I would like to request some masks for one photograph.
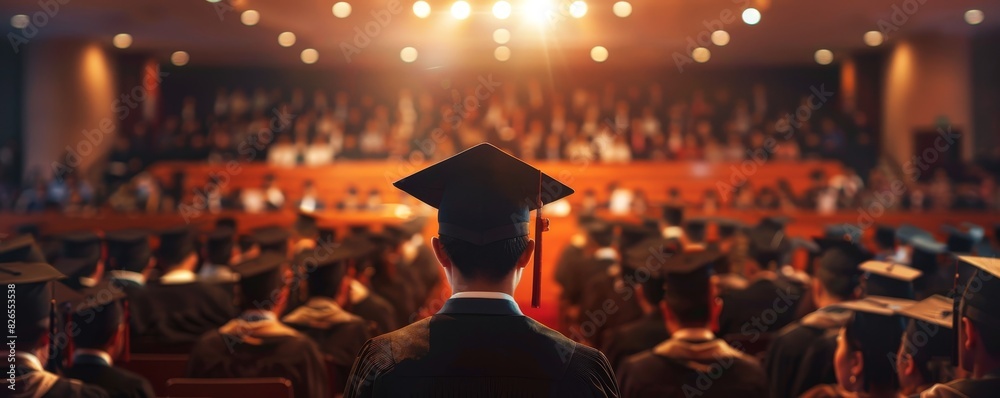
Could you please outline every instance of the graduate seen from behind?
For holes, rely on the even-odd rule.
[[[454,293],[438,313],[394,332],[374,338],[366,343],[353,367],[345,393],[346,397],[434,396],[483,396],[618,397],[619,392],[608,361],[599,351],[576,343],[524,315],[512,295],[536,247],[535,241],[528,238],[529,212],[572,193],[570,188],[489,144],[481,144],[394,183],[397,187],[438,209],[439,236],[432,240],[432,247],[447,276]]]

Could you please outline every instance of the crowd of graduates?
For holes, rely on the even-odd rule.
[[[875,227],[874,240],[864,240],[860,228],[832,224],[821,237],[792,237],[786,233],[787,218],[767,217],[750,226],[731,219],[684,218],[684,208],[667,204],[660,219],[648,219],[641,224],[611,221],[592,215],[580,216],[580,230],[560,255],[554,277],[562,288],[558,312],[567,337],[602,351],[623,397],[785,397],[912,396],[993,396],[1000,354],[995,343],[1000,339],[996,251],[981,227],[970,224],[948,227],[948,241],[938,243],[932,234],[908,225]],[[161,230],[93,230],[47,238],[28,226],[21,235],[0,242],[0,281],[16,289],[18,316],[16,326],[17,396],[152,397],[154,388],[142,376],[116,366],[135,353],[190,353],[186,376],[196,378],[284,377],[291,382],[296,398],[341,395],[364,342],[431,315],[424,304],[447,288],[437,259],[422,237],[423,219],[388,224],[378,233],[361,224],[342,238],[315,216],[302,212],[292,228],[264,227],[239,235],[235,219],[221,217],[210,230],[187,225]]]

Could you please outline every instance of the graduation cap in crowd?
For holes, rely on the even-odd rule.
[[[948,225],[941,227],[947,234],[947,238],[946,243],[948,251],[954,253],[964,253],[971,254],[978,240],[976,234]]]
[[[913,281],[923,274],[920,270],[905,265],[888,262],[878,261],[868,261],[861,264],[860,270],[866,272],[866,294],[874,296],[883,296],[899,298],[913,299],[915,296]]]
[[[102,349],[121,328],[125,328],[123,356],[129,354],[128,327],[128,317],[126,295],[122,290],[109,287],[64,303],[71,309],[71,325],[67,325],[67,330],[77,330],[76,334],[72,336],[73,346],[67,353],[67,360],[71,365],[73,348]]]
[[[272,252],[263,252],[258,256],[244,261],[233,267],[235,272],[240,275],[239,284],[244,298],[252,300],[270,300],[274,292],[279,290],[284,286],[283,271],[287,261],[283,255]],[[250,303],[243,302],[244,307]]]
[[[860,228],[854,225],[844,223],[846,224],[837,224],[829,225],[824,228],[824,237],[830,239],[841,239],[846,240],[860,244],[863,232]]]
[[[862,354],[866,383],[880,383],[891,382],[897,379],[895,361],[886,361],[887,356],[894,358],[901,343],[904,330],[904,318],[898,313],[901,309],[898,305],[868,298],[859,300],[844,302],[836,306],[853,311],[852,315],[844,327],[844,337],[850,345],[858,347]]]
[[[684,215],[684,207],[676,204],[669,204],[662,207],[663,220],[670,226],[679,226],[683,223]]]
[[[206,236],[206,244],[205,248],[207,261],[216,265],[229,265],[231,259],[233,255],[233,250],[235,246],[235,230],[225,227],[221,227],[209,232]]]
[[[882,249],[892,249],[896,243],[896,230],[894,227],[887,225],[881,224],[876,226],[875,239],[876,244]]]
[[[666,259],[660,270],[663,279],[664,299],[668,307],[673,311],[690,315],[698,315],[706,320],[710,319],[710,310],[711,278],[714,272],[713,266],[722,254],[714,251],[700,251],[679,254]]]
[[[657,228],[644,225],[637,225],[629,223],[622,223],[618,225],[620,229],[619,244],[620,252],[624,253],[634,246],[648,239],[653,238],[659,235]]]
[[[5,286],[14,285],[14,294],[16,298],[17,312],[16,323],[13,324],[13,335],[21,339],[39,338],[45,334],[53,332],[51,328],[55,321],[55,312],[52,289],[48,283],[66,277],[53,267],[44,263],[10,262],[0,264],[0,284]]]
[[[330,242],[328,243],[336,242],[337,236],[337,232],[336,228],[330,227],[320,227],[317,229],[318,239],[321,242]]]
[[[955,354],[954,310],[954,299],[939,295],[933,295],[901,310],[900,314],[910,319],[903,337],[911,343],[902,345],[918,364],[927,363],[938,358],[946,358],[953,359]],[[916,349],[910,351],[909,346]]]
[[[160,266],[167,267],[171,267],[181,262],[196,250],[195,245],[194,230],[188,226],[179,226],[164,230],[159,232],[159,245],[156,251],[156,257]]]
[[[740,231],[746,228],[746,224],[739,220],[728,218],[716,218],[715,221],[716,221],[718,236],[721,239],[727,239],[733,237]]]
[[[608,247],[612,246],[614,238],[614,225],[608,222],[599,219],[595,219],[585,224],[581,225],[581,227],[585,232],[589,240],[599,247]]]
[[[348,228],[349,235],[366,235],[371,233],[371,229],[370,225],[366,224],[350,224]]]
[[[956,292],[953,325],[958,325],[959,320],[965,317],[980,325],[987,325],[987,330],[995,331],[1000,329],[1000,304],[1000,259],[993,258],[966,256],[958,256],[959,265],[956,280]],[[984,335],[983,339],[996,339],[1000,337],[996,335]],[[955,339],[956,352],[959,352],[957,348],[958,341]]]
[[[872,254],[859,246],[845,240],[824,240],[820,246],[823,248],[815,270],[815,275],[826,287],[834,286],[838,287],[832,293],[841,297],[849,297],[859,283],[860,274],[859,265],[872,259]]]
[[[237,220],[233,217],[220,217],[216,219],[215,226],[217,228],[228,228],[233,230],[237,230]]]
[[[395,182],[395,186],[432,207],[438,208],[439,234],[464,241],[474,245],[485,245],[502,240],[529,235],[529,212],[573,193],[572,189],[524,162],[487,143],[482,143]],[[541,281],[542,233],[547,227],[548,221],[543,219],[539,210],[536,214],[535,238],[536,242],[532,293],[532,307],[539,307]]]
[[[149,263],[152,253],[149,242],[149,232],[144,230],[134,229],[109,232],[106,237],[108,248],[109,265],[113,269],[136,272],[141,272],[146,269]]]
[[[31,235],[20,235],[11,239],[0,241],[0,263],[19,262],[44,263],[46,259],[40,248],[35,242]]]
[[[899,241],[909,245],[914,238],[921,237],[925,239],[934,239],[933,234],[910,224],[901,224],[896,230],[896,236]]]
[[[41,230],[38,224],[24,224],[18,225],[15,229],[16,235],[28,235],[32,236],[36,240],[41,237]]]
[[[698,243],[702,243],[706,241],[706,237],[708,222],[708,218],[691,218],[685,222],[685,235],[690,242]]]
[[[305,212],[299,212],[294,226],[295,231],[299,236],[306,237],[313,237],[318,234],[317,219],[316,214]]]
[[[93,231],[78,231],[71,233],[59,237],[63,244],[62,257],[76,259],[91,259],[96,261],[102,257],[102,239],[98,234]]]
[[[254,240],[259,246],[262,253],[267,252],[271,252],[285,255],[288,250],[288,241],[291,236],[289,232],[284,228],[277,226],[267,226],[259,228],[253,230],[252,235]]]
[[[61,281],[71,288],[80,290],[94,286],[96,281],[88,278],[96,272],[99,261],[96,259],[60,257],[51,265],[68,278]]]
[[[941,254],[947,253],[947,248],[945,244],[934,240],[935,239],[922,236],[918,236],[909,241],[912,249],[910,261],[910,266],[922,271],[924,275],[928,277],[938,272],[939,264],[939,258]]]
[[[376,246],[361,239],[348,245],[341,245],[334,248],[320,246],[314,249],[303,251],[296,256],[295,265],[307,278],[308,288],[311,296],[320,295],[333,298],[339,292],[340,284],[347,271],[346,260],[362,258],[370,254],[376,249]],[[295,323],[293,319],[285,319],[286,322]]]
[[[781,266],[783,261],[783,257],[790,247],[790,240],[785,234],[784,228],[789,219],[780,217],[767,217],[762,220],[748,232],[749,240],[749,255],[763,268],[768,268],[769,264],[773,263],[777,266]]]

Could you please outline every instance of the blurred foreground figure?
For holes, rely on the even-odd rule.
[[[353,367],[345,393],[346,397],[435,396],[541,396],[564,397],[617,397],[619,392],[609,364],[600,352],[574,342],[522,314],[512,295],[535,248],[535,241],[528,239],[529,212],[572,193],[571,189],[491,145],[481,144],[397,182],[396,186],[439,210],[439,237],[432,239],[432,246],[455,292],[438,313],[394,332],[374,338],[365,345]]]

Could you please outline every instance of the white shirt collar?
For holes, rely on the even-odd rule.
[[[194,282],[197,278],[195,273],[189,270],[183,269],[177,269],[169,272],[165,274],[160,278],[160,282],[164,284],[180,284]]]
[[[44,371],[44,368],[41,363],[39,359],[34,355],[30,353],[18,351],[14,356],[23,359],[23,365],[28,368],[35,371]]]
[[[617,251],[613,248],[609,247],[602,247],[604,248],[597,249],[594,254],[594,258],[601,260],[608,260],[617,261],[619,258]]]
[[[140,285],[145,285],[146,279],[144,275],[140,273],[132,271],[120,270],[114,270],[109,273],[113,278],[122,280],[126,280],[134,282]]]
[[[715,338],[714,333],[710,330],[706,328],[686,328],[675,331],[671,337],[675,339],[686,340],[711,340]]]
[[[450,297],[453,299],[473,298],[486,299],[498,299],[507,300],[513,302],[516,306],[516,302],[512,296],[508,294],[500,292],[488,291],[468,291],[455,293]]]
[[[242,312],[241,317],[244,318],[253,317],[257,317],[273,321],[278,319],[274,312],[265,310],[254,309],[250,309]]]
[[[74,351],[74,359],[81,355],[89,355],[98,357],[104,360],[109,366],[113,366],[113,360],[111,356],[106,352],[102,350],[81,348],[79,348]]]

